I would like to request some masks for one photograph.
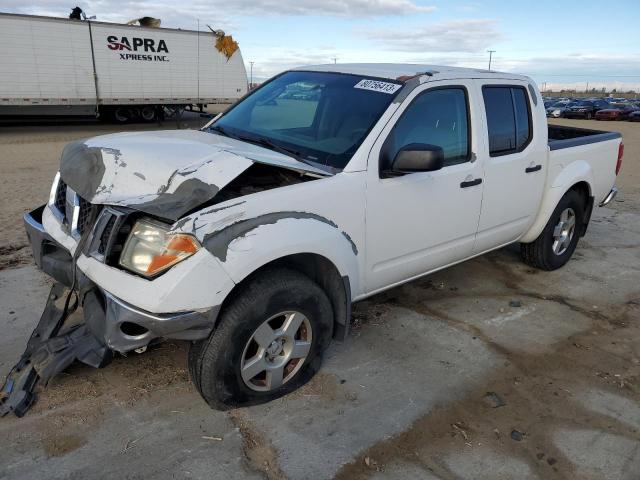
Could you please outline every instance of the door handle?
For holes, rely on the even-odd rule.
[[[526,173],[530,173],[538,171],[542,169],[542,165],[540,163],[539,165],[531,166],[527,167],[525,170]]]
[[[466,188],[478,185],[482,183],[482,179],[481,178],[477,178],[475,179],[461,182],[460,185],[461,188]]]

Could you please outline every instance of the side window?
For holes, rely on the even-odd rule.
[[[531,139],[530,111],[529,102],[524,88],[520,87],[500,86],[484,86],[483,95],[488,127],[490,155],[493,157],[518,152],[525,148]]]
[[[416,97],[404,112],[385,142],[383,160],[388,168],[399,150],[406,145],[414,143],[429,144],[439,146],[444,150],[444,165],[448,166],[469,161],[470,144],[466,90],[459,87],[429,90]]]

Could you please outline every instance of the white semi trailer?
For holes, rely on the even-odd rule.
[[[163,109],[201,108],[209,104],[234,102],[247,92],[247,76],[241,52],[230,38],[211,32],[146,27],[81,20],[0,13],[0,116],[39,117],[53,115],[94,115],[123,122],[136,117],[150,122]]]

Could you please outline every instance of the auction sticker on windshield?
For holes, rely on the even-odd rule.
[[[363,79],[353,87],[356,88],[374,91],[390,94],[392,94],[402,87],[402,85],[394,83],[378,81],[377,80]]]

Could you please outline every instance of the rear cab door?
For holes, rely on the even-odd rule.
[[[484,188],[479,226],[473,251],[477,254],[515,241],[522,236],[533,222],[539,209],[546,180],[548,160],[547,135],[547,124],[542,100],[532,85],[525,81],[500,79],[492,80],[476,80],[476,94],[481,104],[483,127],[481,132],[485,147],[480,151],[484,172]]]
[[[369,294],[461,260],[471,255],[479,218],[483,191],[482,167],[477,160],[479,112],[478,103],[474,99],[474,80],[445,80],[424,83],[415,88],[402,103],[373,145],[368,160],[366,199],[366,288]],[[389,167],[395,152],[412,142],[442,146],[445,156],[444,167],[438,171],[413,173],[387,178],[380,172]]]

